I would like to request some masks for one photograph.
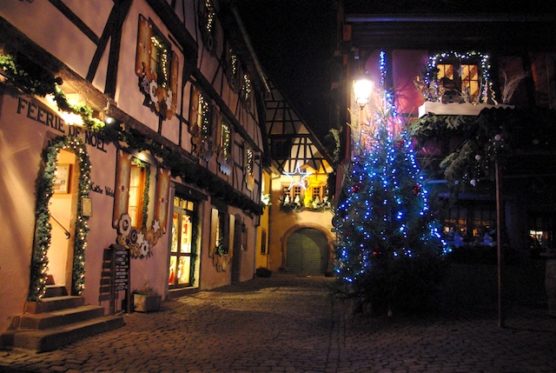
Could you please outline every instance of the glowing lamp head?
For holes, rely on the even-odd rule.
[[[363,78],[355,81],[353,86],[355,95],[355,100],[360,107],[362,108],[369,102],[371,94],[373,87],[373,83],[371,80]]]

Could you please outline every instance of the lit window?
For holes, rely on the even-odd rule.
[[[170,49],[162,38],[158,36],[151,36],[151,52],[150,56],[151,60],[150,66],[151,70],[151,74],[155,77],[155,81],[156,81],[158,85],[164,88],[168,86],[169,82],[170,61],[169,54]]]
[[[437,80],[440,86],[448,91],[455,90],[466,97],[466,102],[477,102],[480,94],[480,84],[479,69],[477,64],[442,63],[437,65]]]
[[[223,158],[227,161],[231,156],[232,145],[231,132],[230,125],[224,121],[221,122],[220,141],[220,146]]]
[[[454,65],[450,64],[441,64],[437,65],[438,72],[437,74],[437,78],[439,81],[443,78],[445,78],[453,80],[454,78]]]
[[[322,187],[318,186],[320,187],[313,187],[312,190],[312,199],[315,200],[318,198],[321,199],[321,193]]]
[[[473,64],[461,64],[461,80],[462,92],[466,93],[469,97],[471,102],[476,101],[479,96],[479,81],[478,66]]]
[[[131,219],[131,223],[132,227],[139,228],[143,227],[143,210],[145,198],[144,198],[146,179],[146,170],[148,165],[138,160],[134,159],[131,165],[130,174],[129,194],[128,213]]]

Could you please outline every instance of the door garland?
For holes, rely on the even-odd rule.
[[[85,255],[87,244],[86,240],[89,229],[88,224],[88,217],[83,215],[82,199],[88,197],[91,186],[90,173],[91,166],[84,142],[79,138],[60,136],[51,141],[43,151],[41,167],[36,183],[36,206],[35,215],[36,221],[31,268],[31,275],[28,301],[38,301],[45,294],[48,263],[47,253],[51,243],[51,231],[52,227],[49,221],[49,201],[53,194],[53,184],[55,175],[58,152],[63,149],[69,150],[76,154],[79,164],[79,173],[77,215],[75,225],[71,291],[71,295],[80,295],[84,289]]]

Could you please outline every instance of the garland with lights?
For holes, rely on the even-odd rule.
[[[242,100],[246,103],[249,103],[249,98],[251,97],[252,89],[252,85],[251,80],[248,74],[244,74],[243,77],[241,85],[241,96]]]
[[[162,160],[162,166],[171,170],[172,175],[182,177],[182,179],[195,184],[200,188],[206,189],[211,195],[224,200],[231,205],[259,215],[262,213],[263,207],[259,204],[253,201],[228,183],[212,173],[211,171],[194,162],[187,158],[178,156],[170,148],[149,139],[131,128],[126,131],[119,133],[119,140],[127,143],[130,148],[139,151],[147,150],[154,156]]]
[[[215,8],[212,0],[204,0],[201,5],[199,9],[200,28],[204,43],[205,48],[210,51],[214,50],[214,37],[213,35],[215,27],[214,28],[216,13]]]
[[[455,60],[460,61],[478,61],[481,74],[479,91],[480,93],[480,102],[497,104],[496,98],[493,88],[493,83],[490,74],[490,58],[488,54],[476,51],[461,52],[453,51],[438,53],[429,57],[423,76],[423,80],[418,79],[415,83],[426,100],[434,102],[439,101],[442,97],[441,89],[437,80],[437,76],[438,70],[437,66],[439,62]]]
[[[336,254],[335,273],[338,280],[338,290],[345,296],[355,298],[359,306],[370,304],[375,314],[385,314],[390,312],[412,312],[425,311],[434,306],[437,287],[444,271],[444,256],[450,251],[441,236],[438,225],[431,213],[423,175],[417,163],[411,139],[406,130],[397,131],[402,126],[394,104],[394,96],[389,89],[384,88],[384,93],[379,100],[378,110],[370,115],[369,122],[362,125],[376,128],[369,139],[362,142],[346,176],[333,221],[338,239]],[[381,84],[384,84],[387,64],[386,53],[380,52]]]
[[[141,226],[144,227],[147,225],[148,211],[149,200],[150,178],[151,171],[150,166],[148,163],[134,157],[132,160],[132,164],[140,168],[145,169],[145,184],[143,194],[142,222]]]
[[[452,139],[459,139],[459,145],[448,153],[439,164],[444,171],[444,176],[454,187],[463,188],[468,184],[474,187],[483,179],[491,177],[492,163],[495,159],[503,161],[513,156],[530,152],[553,151],[556,141],[556,129],[553,125],[556,121],[556,111],[538,108],[522,109],[491,108],[482,110],[477,117],[464,116],[427,115],[413,122],[410,128],[412,134],[417,140],[420,146],[424,147],[432,142],[436,145],[448,142]]]
[[[75,224],[74,245],[73,273],[71,289],[72,295],[80,295],[84,287],[85,253],[87,245],[86,238],[89,230],[88,223],[88,217],[83,215],[82,199],[88,197],[91,186],[90,172],[91,166],[85,145],[81,139],[60,136],[50,142],[49,146],[44,149],[42,156],[42,169],[37,180],[36,190],[37,196],[35,213],[36,219],[36,224],[32,259],[30,289],[28,299],[32,301],[37,301],[45,294],[48,265],[47,251],[51,243],[51,229],[49,209],[48,205],[53,193],[53,184],[55,177],[58,153],[63,149],[69,150],[77,155],[79,166],[79,176],[77,210],[77,216]]]
[[[8,77],[10,82],[26,93],[44,97],[50,94],[56,103],[59,110],[75,114],[80,116],[85,126],[89,129],[97,132],[102,130],[105,126],[105,122],[93,117],[93,109],[84,104],[70,104],[60,86],[62,85],[62,79],[54,76],[22,56],[15,57],[8,54],[0,54],[0,67]]]

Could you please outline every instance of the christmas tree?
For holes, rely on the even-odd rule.
[[[378,113],[372,122],[373,130],[359,138],[350,169],[346,177],[334,219],[338,240],[335,271],[342,291],[350,296],[356,297],[361,304],[370,303],[373,313],[384,313],[388,311],[413,311],[429,309],[435,302],[435,291],[440,280],[443,267],[442,258],[448,250],[433,219],[429,206],[429,196],[424,184],[424,178],[417,164],[411,139],[405,130],[395,131],[399,126],[397,115],[391,108],[385,112]]]

